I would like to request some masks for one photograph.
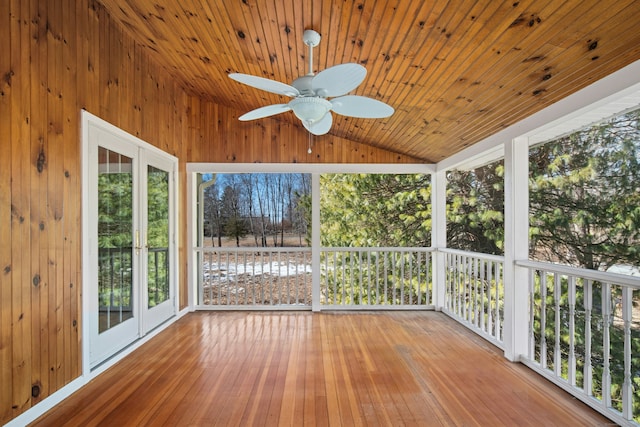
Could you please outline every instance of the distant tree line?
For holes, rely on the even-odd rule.
[[[210,239],[212,246],[223,246],[223,238],[233,239],[236,245],[240,247],[240,241],[246,237],[251,237],[256,247],[277,246],[285,246],[285,235],[296,235],[298,245],[305,245],[308,232],[305,207],[301,200],[310,195],[311,187],[310,174],[282,173],[253,174],[219,174],[212,177],[213,183],[205,188],[203,204],[204,220],[204,236]]]

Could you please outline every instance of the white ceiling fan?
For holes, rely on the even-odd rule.
[[[286,104],[276,104],[258,108],[238,117],[242,122],[266,117],[292,110],[309,132],[315,135],[324,135],[330,130],[333,121],[331,111],[341,115],[359,118],[384,118],[393,114],[394,109],[385,103],[368,97],[347,94],[356,88],[364,79],[366,75],[366,69],[361,65],[354,63],[340,64],[321,71],[317,74],[313,74],[313,48],[319,44],[321,36],[313,30],[305,30],[303,37],[304,42],[309,48],[309,73],[294,80],[291,85],[256,76],[238,73],[230,73],[229,77],[239,82],[259,89],[294,98]]]

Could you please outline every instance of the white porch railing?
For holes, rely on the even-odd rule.
[[[252,309],[310,309],[312,291],[311,268],[311,248],[279,248],[270,247],[266,248],[210,248],[198,249],[196,252],[199,257],[199,307],[214,307],[220,309]]]
[[[463,251],[451,249],[439,249],[445,256],[445,303],[443,311],[473,330],[500,348],[503,348],[502,332],[504,315],[504,279],[503,275],[504,257]]]
[[[233,309],[311,309],[313,292],[311,248],[197,248],[196,253],[199,267],[198,308]],[[431,273],[431,248],[321,248],[320,253],[320,306],[325,309],[360,309],[364,308],[397,309],[433,308],[433,297]]]
[[[370,247],[366,248],[322,248],[321,253],[321,303],[324,308],[337,309],[345,308],[352,309],[364,308],[379,309],[418,309],[433,308],[431,248],[395,248]]]
[[[622,425],[636,425],[640,420],[640,400],[636,394],[640,386],[640,282],[639,278],[551,264],[526,261],[519,261],[515,265],[529,270],[529,354],[523,362],[585,402]]]

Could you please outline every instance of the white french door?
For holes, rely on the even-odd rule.
[[[87,187],[84,195],[87,199],[85,250],[85,279],[86,302],[88,306],[85,311],[89,344],[89,366],[94,367],[126,347],[171,317],[176,314],[176,283],[175,212],[177,159],[104,122],[85,113],[85,154]]]

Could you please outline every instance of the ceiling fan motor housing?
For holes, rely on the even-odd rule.
[[[316,95],[314,91],[312,85],[312,81],[314,76],[313,74],[309,74],[304,76],[299,77],[292,82],[292,86],[296,88],[302,96],[314,96]]]

